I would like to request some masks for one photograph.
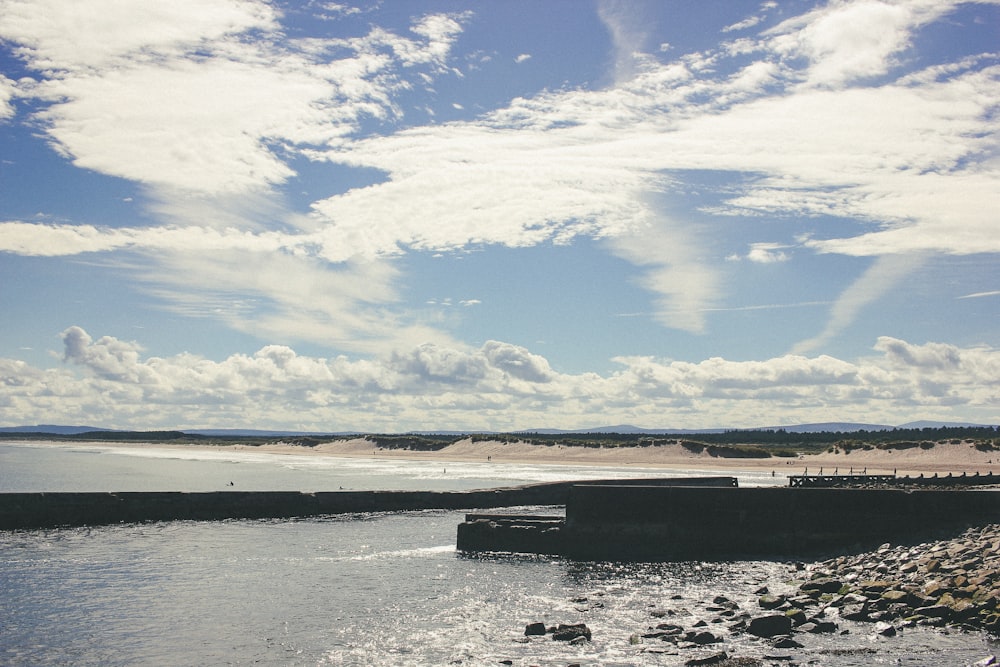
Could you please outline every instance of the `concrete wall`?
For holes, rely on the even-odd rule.
[[[198,493],[168,492],[68,493],[0,493],[0,530],[24,529],[153,521],[285,518],[334,514],[431,509],[482,509],[529,505],[565,505],[572,486],[581,482],[567,481],[487,490],[459,492],[385,491],[345,491],[306,493],[294,492],[254,492],[232,491]],[[618,485],[676,483],[671,478],[613,481]],[[695,483],[735,482],[735,478],[697,478]]]
[[[723,560],[743,558],[800,558],[867,550],[889,541],[897,543],[918,542],[945,534],[954,534],[969,526],[1000,522],[1000,492],[989,490],[960,490],[842,489],[771,487],[754,488],[644,487],[586,486],[574,486],[567,504],[567,519],[563,535],[565,556],[582,560]]]

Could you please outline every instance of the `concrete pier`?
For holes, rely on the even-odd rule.
[[[565,505],[572,487],[582,482],[566,481],[494,489],[448,492],[401,491],[344,491],[305,493],[297,492],[255,492],[229,491],[197,493],[177,492],[53,493],[0,493],[0,530],[26,529],[156,521],[288,518],[353,513],[400,511],[430,509],[482,509],[537,505]],[[675,483],[670,477],[586,482],[590,484],[650,485]],[[724,483],[735,484],[735,478],[696,478],[690,483]]]
[[[900,476],[893,474],[850,474],[846,475],[834,474],[806,474],[789,476],[789,487],[847,487],[870,486],[921,487],[947,487],[951,488],[1000,485],[1000,476],[992,473],[981,473],[977,471],[973,474],[964,473],[957,475],[950,473],[943,475],[936,473],[932,475]]]
[[[870,550],[886,542],[913,543],[959,533],[966,528],[1000,522],[1000,491],[988,490],[795,488],[783,487],[740,488],[614,486],[574,485],[566,506],[565,524],[539,541],[540,549],[532,551],[528,524],[507,524],[499,517],[478,518],[459,529],[459,550],[503,550],[504,536],[514,537],[506,550],[556,554],[578,560],[658,561],[759,559],[764,558],[799,559]],[[491,524],[495,527],[493,536],[487,534]]]

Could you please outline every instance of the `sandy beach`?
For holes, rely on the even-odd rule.
[[[242,448],[288,455],[423,460],[450,462],[489,461],[495,464],[516,463],[611,467],[692,468],[723,471],[744,470],[772,470],[781,475],[801,474],[805,471],[846,474],[853,472],[911,474],[986,473],[993,469],[1000,473],[1000,451],[978,451],[972,443],[940,444],[930,449],[913,448],[898,450],[855,450],[849,453],[802,455],[796,458],[774,457],[761,459],[716,457],[704,452],[695,454],[679,446],[597,448],[555,445],[549,446],[517,442],[461,440],[433,453],[393,449],[377,449],[366,439],[358,438],[308,447],[285,444],[272,444],[257,446],[235,445]]]
[[[892,450],[877,449],[803,454],[794,458],[773,456],[769,458],[731,458],[714,456],[706,451],[694,453],[677,444],[643,447],[628,446],[611,448],[533,444],[521,441],[473,441],[467,437],[436,451],[418,451],[378,448],[365,438],[353,438],[311,446],[279,442],[261,445],[229,444],[176,444],[165,442],[87,441],[50,443],[61,446],[80,444],[111,448],[144,446],[188,450],[195,448],[217,451],[221,448],[290,456],[457,462],[490,462],[496,465],[511,464],[528,464],[679,469],[696,469],[723,473],[735,471],[773,471],[780,476],[806,473],[927,475],[1000,472],[1000,451],[980,451],[970,442],[943,444],[927,449],[917,447]]]

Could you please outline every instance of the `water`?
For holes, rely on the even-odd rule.
[[[174,522],[58,530],[0,532],[0,665],[496,665],[508,660],[514,665],[676,665],[719,649],[744,657],[785,653],[742,635],[714,648],[679,652],[660,642],[630,643],[628,638],[666,619],[690,628],[698,619],[713,620],[706,606],[720,593],[754,610],[754,591],[764,583],[779,591],[791,570],[786,564],[766,562],[646,564],[591,564],[539,557],[467,557],[454,551],[454,539],[461,512],[430,511],[329,517],[295,521]],[[81,448],[0,446],[0,490],[31,490],[23,486],[42,483],[44,490],[108,490],[108,486],[131,480],[133,490],[166,490],[183,478],[189,490],[201,490],[231,476],[242,485],[263,475],[274,481],[271,489],[292,489],[296,478],[325,489],[341,482],[374,488],[451,488],[460,482],[481,486],[491,478],[476,466],[394,463],[298,462],[272,459],[202,460]],[[874,638],[866,625],[841,622],[849,636],[800,636],[806,647],[793,653],[797,662],[839,666],[879,664],[968,665],[1000,649],[983,635],[920,630],[889,638]],[[576,647],[538,637],[525,642],[523,627],[534,620],[549,624],[586,622],[594,641]],[[510,477],[543,479],[567,473],[557,466],[521,466],[492,474],[510,483]],[[651,612],[672,613],[667,619],[653,618]],[[78,488],[55,488],[61,482]]]
[[[707,470],[667,470],[654,468],[503,464],[486,462],[435,462],[378,458],[343,458],[309,455],[286,455],[273,452],[222,447],[104,446],[97,444],[39,444],[14,442],[0,444],[0,492],[69,491],[216,491],[225,489],[263,491],[401,490],[464,490],[565,480],[719,475]],[[785,483],[764,470],[737,473],[741,487]]]

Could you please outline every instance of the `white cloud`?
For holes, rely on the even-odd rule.
[[[701,334],[705,329],[705,312],[718,296],[719,281],[714,271],[698,259],[702,252],[701,244],[694,234],[687,232],[679,225],[672,221],[661,219],[647,227],[612,237],[608,244],[614,254],[639,267],[643,272],[637,282],[656,295],[657,307],[653,317],[664,326]]]
[[[15,110],[12,103],[15,93],[15,82],[0,74],[0,119],[9,118],[14,116]]]
[[[790,246],[774,243],[753,243],[747,255],[747,259],[753,262],[766,264],[786,261],[790,258],[789,254],[785,252]]]
[[[824,356],[788,355],[760,361],[732,361],[715,357],[690,363],[645,357],[618,357],[622,369],[607,375],[557,373],[544,358],[518,346],[492,341],[477,349],[426,344],[388,356],[359,360],[302,356],[288,346],[268,345],[251,355],[237,354],[215,361],[188,354],[166,357],[144,356],[141,345],[105,335],[95,340],[78,326],[63,332],[65,366],[44,371],[19,361],[0,358],[0,398],[0,423],[87,422],[123,428],[238,427],[251,423],[266,427],[336,430],[397,431],[437,428],[516,430],[544,424],[568,429],[625,422],[664,428],[765,425],[838,419],[898,423],[925,418],[996,423],[1000,391],[994,379],[1000,374],[1000,350],[987,347],[962,348],[938,343],[915,345],[895,338],[879,338],[872,356],[850,361]]]
[[[936,0],[919,0],[903,3],[893,3],[876,0],[863,0],[855,2],[834,2],[784,22],[764,34],[771,36],[771,48],[787,58],[806,57],[810,63],[806,78],[810,85],[838,87],[856,80],[884,75],[894,64],[893,56],[909,44],[914,29],[939,17],[954,8],[953,3]]]
[[[614,78],[617,83],[626,82],[635,75],[642,59],[641,55],[646,49],[650,26],[644,19],[639,5],[627,3],[620,0],[601,0],[598,4],[598,15],[608,31],[612,43],[614,55]]]
[[[532,56],[529,54],[520,54],[515,58],[515,62],[519,64],[531,59]]]
[[[151,0],[137,3],[126,0],[89,0],[85,3],[68,0],[3,0],[0,4],[0,35],[19,46],[18,52],[36,70],[76,71],[120,65],[137,59],[154,60],[158,55],[175,54],[202,44],[251,30],[271,31],[278,28],[278,15],[270,4],[248,0]]]
[[[268,5],[247,0],[137,3],[103,0],[103,7],[60,0],[9,1],[0,24],[0,36],[20,45],[20,53],[43,77],[31,94],[49,105],[38,114],[54,146],[78,166],[162,188],[158,198],[166,201],[186,192],[214,195],[265,190],[294,175],[282,152],[290,148],[336,142],[357,129],[361,117],[393,117],[400,113],[390,95],[407,84],[396,70],[423,66],[439,72],[461,26],[455,17],[428,15],[412,26],[417,39],[401,37],[377,28],[358,40],[276,40],[280,16]]]
[[[650,27],[624,3],[602,3],[600,13],[617,49],[618,85],[602,90],[562,90],[519,99],[475,120],[409,129],[359,140],[354,134],[362,117],[398,119],[397,94],[414,80],[422,86],[444,71],[464,17],[436,15],[418,19],[409,37],[376,28],[358,38],[277,41],[281,16],[268,5],[220,1],[186,24],[185,4],[123,3],[120,16],[141,27],[131,34],[120,27],[111,9],[72,32],[48,25],[22,1],[3,4],[0,34],[23,47],[30,66],[57,68],[31,90],[48,105],[40,115],[54,144],[81,166],[149,184],[149,210],[167,225],[143,229],[3,224],[0,249],[23,254],[52,255],[119,250],[166,254],[143,274],[185,310],[216,301],[193,282],[217,280],[229,290],[265,300],[275,312],[262,320],[263,332],[303,331],[358,348],[377,340],[400,340],[383,332],[397,325],[408,340],[443,338],[394,307],[392,298],[374,298],[358,318],[335,318],[335,309],[357,301],[320,300],[320,325],[309,325],[294,292],[257,280],[242,262],[276,251],[281,272],[301,272],[340,295],[334,283],[352,284],[367,274],[358,267],[410,251],[445,251],[486,244],[522,247],[583,237],[609,238],[608,249],[634,264],[657,303],[657,321],[687,331],[704,331],[704,317],[724,288],[707,245],[691,223],[670,217],[675,174],[688,169],[740,172],[748,176],[712,212],[793,218],[826,214],[860,221],[864,231],[849,236],[834,226],[802,243],[813,251],[866,256],[998,252],[994,210],[1000,210],[994,117],[1000,93],[1000,67],[987,55],[892,78],[897,60],[919,28],[951,11],[952,4],[924,1],[892,4],[862,0],[831,3],[779,24],[758,40],[742,39],[663,63],[641,52]],[[386,180],[315,202],[310,218],[284,212],[273,191],[292,175],[291,156],[380,170]],[[831,317],[832,332],[845,326],[862,302],[846,292]],[[779,261],[792,251],[750,239],[752,261]],[[396,277],[387,270],[373,283],[387,296]],[[217,251],[228,265],[217,276],[206,257]],[[249,328],[249,321],[234,317],[234,327]],[[84,10],[60,8],[70,18]]]
[[[1000,290],[993,290],[995,291],[980,292],[961,296],[956,298],[963,299],[978,298],[996,296],[1000,296]]]
[[[892,290],[906,277],[918,269],[925,260],[925,257],[910,255],[887,255],[878,258],[868,269],[839,296],[831,309],[828,321],[821,333],[814,337],[797,343],[793,349],[793,353],[806,353],[814,350],[844,331],[858,316],[861,310],[875,302],[886,293]]]

